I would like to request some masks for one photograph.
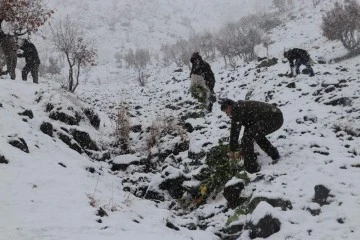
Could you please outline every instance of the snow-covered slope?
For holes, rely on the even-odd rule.
[[[188,93],[189,81],[189,69],[178,71],[178,67],[161,68],[155,67],[149,70],[150,77],[146,87],[139,87],[131,70],[117,68],[112,60],[92,72],[87,83],[80,86],[75,97],[58,89],[56,84],[47,79],[41,79],[39,85],[1,78],[0,105],[0,211],[3,216],[0,221],[1,239],[176,239],[220,239],[218,230],[225,228],[228,218],[234,215],[235,210],[228,208],[222,192],[194,211],[182,210],[166,191],[160,191],[159,186],[165,179],[180,175],[191,179],[185,182],[190,185],[199,183],[193,177],[203,166],[191,165],[194,155],[209,151],[219,140],[229,135],[229,120],[216,103],[212,112],[200,117],[190,117],[185,121],[195,129],[185,135],[190,147],[175,155],[166,157],[157,168],[145,172],[143,162],[148,156],[145,139],[153,122],[168,116],[185,117],[187,113],[202,112]],[[320,34],[321,11],[332,6],[332,1],[325,1],[315,8],[310,8],[310,1],[298,12],[292,12],[293,18],[269,34],[275,42],[270,48],[270,56],[280,58],[278,63],[270,67],[255,68],[260,62],[240,63],[234,68],[226,67],[220,59],[210,63],[216,76],[215,92],[218,96],[243,100],[247,94],[253,100],[265,101],[277,104],[284,113],[285,122],[282,128],[270,136],[270,140],[278,147],[282,157],[278,163],[273,165],[264,153],[258,148],[261,173],[249,175],[251,181],[246,187],[246,194],[271,199],[283,199],[291,202],[292,208],[284,210],[263,202],[250,214],[240,216],[232,226],[241,226],[250,221],[257,223],[265,214],[270,214],[281,222],[281,229],[267,239],[360,239],[360,203],[360,185],[356,180],[360,172],[359,141],[360,131],[360,86],[358,57],[334,64],[315,64],[316,77],[311,78],[306,75],[289,78],[279,76],[289,69],[288,63],[281,63],[282,48],[299,47],[307,49],[315,61],[320,57],[328,60],[346,53],[340,44],[326,41]],[[132,126],[140,126],[141,130],[131,132],[131,155],[119,155],[111,146],[115,124],[116,109],[120,102],[126,102],[129,108]],[[75,147],[81,153],[69,148],[69,144],[77,144],[73,135],[74,130],[86,132],[97,145],[97,154],[111,153],[109,158],[99,161],[89,157],[90,153]],[[89,21],[89,15],[99,9],[94,28],[103,27],[100,13],[107,12],[113,2],[80,4],[76,9],[73,1],[63,1],[59,8],[78,10],[86,7],[89,14],[78,17],[83,23]],[[54,110],[61,110],[76,118],[76,111],[80,116],[78,124],[70,125],[49,117]],[[152,150],[153,157],[178,143],[180,137],[168,137]],[[314,202],[315,186],[321,185],[330,190],[324,205]],[[93,127],[83,112],[88,107],[93,108],[101,118],[99,129]],[[140,166],[131,165],[124,171],[111,171],[112,163],[127,163],[140,160]],[[113,38],[104,37],[105,42],[102,47],[105,53],[112,57]],[[146,200],[146,194],[142,194],[141,189],[148,193],[157,190],[164,199],[155,201]],[[39,129],[44,122],[51,124],[55,130],[52,138]],[[22,138],[27,144],[29,154],[8,143],[15,140],[21,144]],[[241,239],[249,239],[248,230],[238,232],[233,237]],[[59,132],[71,138],[67,145],[59,136]],[[260,45],[256,50],[260,57],[266,54]],[[170,7],[162,9],[160,0],[155,10],[161,9],[165,13]],[[32,110],[33,117],[22,115],[26,110]],[[98,216],[100,208],[104,209],[108,216]],[[162,35],[157,33],[151,41],[157,42]],[[169,29],[163,29],[164,33],[173,32],[174,28],[169,25]],[[50,102],[55,108],[48,109]],[[125,41],[119,37],[119,44]]]

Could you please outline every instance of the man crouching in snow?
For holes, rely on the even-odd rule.
[[[190,61],[192,63],[192,67],[190,75],[191,77],[191,82],[190,91],[194,97],[199,99],[201,102],[205,103],[209,112],[211,112],[213,103],[216,101],[215,93],[214,92],[215,78],[210,66],[207,62],[202,59],[198,52],[192,54]]]
[[[257,158],[254,152],[254,141],[258,144],[261,149],[265,152],[276,162],[280,157],[278,150],[272,145],[265,136],[276,131],[283,125],[283,115],[279,108],[278,108],[273,105],[266,103],[254,101],[241,101],[236,102],[230,99],[224,99],[221,105],[221,110],[227,114],[231,119],[230,142],[230,159],[234,159],[235,155],[234,153],[238,147],[238,140],[242,125],[245,127],[243,136],[241,142],[241,148],[240,156],[244,156],[244,169],[250,173],[254,173],[259,171],[260,167],[257,162]]]
[[[305,50],[297,48],[294,48],[284,52],[284,57],[288,59],[290,66],[290,68],[291,72],[289,76],[292,77],[294,76],[294,66],[297,75],[300,74],[300,67],[301,65],[305,65],[309,72],[309,76],[312,77],[315,75],[313,70],[311,66],[315,63],[314,62],[311,58],[308,52]]]

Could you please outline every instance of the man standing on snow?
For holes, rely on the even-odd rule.
[[[207,62],[202,59],[198,52],[194,52],[191,57],[190,61],[192,65],[192,67],[190,75],[192,81],[191,86],[191,88],[196,87],[193,85],[203,85],[204,82],[206,85],[201,87],[205,88],[206,96],[206,101],[208,101],[208,110],[211,111],[212,109],[213,102],[217,101],[216,100],[215,94],[214,92],[215,78],[210,66]]]
[[[22,72],[22,80],[26,81],[28,73],[31,72],[32,77],[34,83],[38,83],[38,71],[40,63],[40,61],[36,47],[26,39],[21,39],[19,43],[20,49],[23,50],[23,54],[18,54],[18,58],[25,57],[25,60],[26,64],[23,69]]]
[[[235,155],[234,153],[238,147],[238,140],[242,125],[245,127],[243,136],[241,141],[240,156],[244,156],[244,169],[250,173],[254,173],[259,171],[260,167],[257,162],[257,158],[254,152],[254,141],[258,144],[261,149],[265,152],[276,162],[280,157],[278,150],[272,145],[265,136],[276,131],[283,125],[283,115],[279,108],[278,108],[273,105],[266,103],[254,101],[241,101],[236,102],[230,99],[225,99],[221,105],[221,110],[227,114],[231,119],[230,142],[230,159],[234,159]]]
[[[313,70],[311,66],[314,63],[309,54],[306,50],[301,49],[297,48],[294,48],[284,52],[284,57],[288,59],[290,66],[291,74],[290,72],[290,77],[294,76],[294,67],[296,67],[296,75],[300,74],[300,67],[301,65],[305,65],[309,72],[309,76],[311,77],[315,75]],[[294,63],[295,60],[295,65]]]

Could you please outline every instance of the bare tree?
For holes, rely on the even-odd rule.
[[[127,109],[127,105],[124,101],[119,104],[116,121],[116,132],[115,130],[116,139],[122,150],[127,151],[129,150],[130,140],[130,136],[131,124],[128,110]]]
[[[273,43],[274,43],[269,36],[265,36],[264,38],[263,36],[262,42],[264,47],[265,47],[267,54],[267,58],[269,58],[269,46]]]
[[[317,6],[321,1],[322,0],[312,0],[313,4],[313,6]]]
[[[294,1],[292,0],[273,0],[272,2],[274,6],[280,10],[281,11],[286,11],[290,9],[290,8],[294,6]]]
[[[81,68],[88,66],[94,66],[96,57],[97,56],[96,51],[90,42],[86,41],[83,37],[83,33],[80,29],[75,23],[71,21],[69,17],[66,17],[64,21],[58,21],[55,25],[51,26],[52,38],[53,43],[56,49],[60,52],[64,54],[68,63],[69,69],[68,82],[66,87],[68,91],[73,92],[75,91],[79,84],[79,79],[81,71]]]
[[[136,48],[135,53],[131,48],[126,55],[124,57],[125,62],[129,65],[128,66],[133,68],[138,74],[138,80],[141,86],[145,86],[147,77],[144,73],[144,71],[149,63],[151,59],[149,50],[147,49],[137,49]]]
[[[344,5],[339,3],[335,3],[334,8],[325,13],[323,17],[323,22],[321,27],[323,32],[323,36],[324,36],[330,40],[340,40],[346,49],[352,52],[358,51],[360,48],[360,7],[359,3],[355,0],[346,0]]]
[[[12,29],[13,34],[19,36],[19,35],[30,34],[37,31],[51,16],[55,12],[49,9],[43,0],[2,0],[0,3],[0,29],[1,27],[1,23],[4,21],[8,23]]]

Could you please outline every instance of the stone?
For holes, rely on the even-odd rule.
[[[29,150],[27,144],[23,138],[16,138],[18,139],[13,139],[8,141],[9,144],[17,148],[26,153],[29,153]]]
[[[135,133],[138,133],[142,131],[142,125],[135,125],[131,127],[131,131]]]
[[[0,155],[0,164],[7,164],[10,162],[2,155]]]
[[[178,176],[180,177],[169,179],[165,179],[159,186],[160,189],[163,190],[167,190],[172,198],[177,199],[181,198],[182,197],[185,190],[182,184],[185,180],[190,180],[182,176]]]
[[[166,226],[167,227],[177,231],[181,230],[179,228],[169,221],[167,221]]]
[[[78,143],[71,141],[73,140],[69,135],[59,132],[58,135],[59,139],[61,140],[72,149],[76,151],[81,154],[82,152],[83,154],[83,151],[81,147],[80,147]]]
[[[31,119],[35,118],[34,117],[32,110],[26,110],[23,112],[18,114],[21,116],[26,116],[30,118]]]
[[[53,135],[53,128],[52,124],[47,122],[43,122],[40,127],[40,130],[45,134],[50,136],[51,138]]]
[[[74,139],[74,140],[78,142],[82,148],[91,150],[98,151],[99,149],[94,141],[93,141],[88,133],[75,129],[71,129],[70,132]]]
[[[164,201],[164,196],[160,193],[156,191],[153,189],[151,190],[147,190],[147,191],[144,197],[146,199],[156,201]]]
[[[327,200],[328,197],[332,195],[328,194],[330,193],[330,190],[324,186],[322,185],[317,185],[314,187],[315,195],[312,201],[318,203],[320,206],[327,205],[330,203]]]
[[[68,125],[78,125],[81,119],[82,118],[78,115],[76,115],[76,117],[71,116],[63,112],[57,111],[55,111],[50,113],[49,118],[60,121]]]
[[[244,190],[245,186],[244,182],[241,181],[233,185],[227,186],[225,186],[223,193],[224,197],[227,201],[229,207],[233,209],[240,205],[243,201],[240,197],[241,192]]]
[[[246,225],[245,228],[250,230],[250,234],[249,235],[251,239],[260,238],[266,238],[270,236],[275,233],[280,231],[281,225],[280,221],[278,219],[274,218],[270,215],[266,215],[264,218],[260,219],[258,223],[255,225],[251,222]]]
[[[286,87],[291,88],[296,88],[296,86],[295,82],[292,82],[288,84],[287,83]]]
[[[85,115],[89,120],[91,125],[96,129],[98,130],[100,125],[100,120],[99,116],[91,109],[87,108],[83,110],[83,111]]]
[[[351,106],[352,104],[352,100],[350,98],[346,97],[340,97],[342,98],[335,99],[331,101],[324,103],[325,105],[338,106]]]

